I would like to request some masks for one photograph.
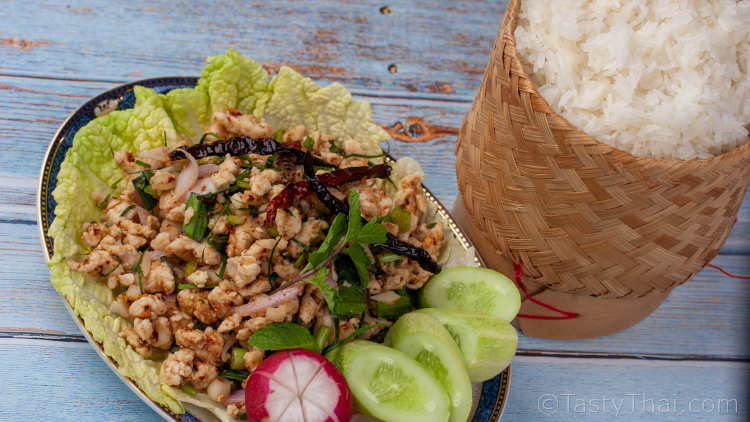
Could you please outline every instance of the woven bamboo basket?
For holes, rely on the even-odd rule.
[[[750,141],[733,151],[703,161],[657,160],[634,156],[598,141],[559,116],[539,93],[518,59],[514,36],[521,0],[510,0],[477,96],[461,128],[457,149],[457,174],[461,197],[457,201],[456,214],[477,245],[487,264],[508,274],[512,269],[511,263],[520,263],[525,273],[525,282],[536,299],[579,314],[577,318],[559,321],[519,320],[520,327],[527,335],[550,338],[578,338],[598,336],[618,331],[646,317],[665,299],[671,289],[691,278],[718,254],[734,223],[750,177]],[[521,312],[544,315],[555,315],[526,300]]]

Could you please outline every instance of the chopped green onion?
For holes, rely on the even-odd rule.
[[[210,246],[214,247],[217,251],[222,252],[224,251],[227,245],[229,236],[225,234],[220,234],[210,233],[207,238],[207,242]]]
[[[184,384],[179,388],[184,392],[192,396],[196,395],[198,392],[197,390],[188,384]]]
[[[150,164],[140,160],[135,160],[135,163],[140,166],[146,168],[151,168],[151,166]]]
[[[330,148],[329,148],[332,153],[340,154],[344,151],[339,147],[336,144],[334,140],[329,140]]]
[[[196,193],[191,193],[186,205],[186,207],[193,210],[193,214],[189,222],[183,225],[182,229],[184,233],[194,240],[201,241],[205,238],[208,221],[208,214],[205,203],[202,201]]]
[[[129,212],[137,206],[133,204],[132,204],[127,207],[121,212],[120,216],[124,216]]]
[[[392,253],[388,252],[381,255],[379,255],[378,259],[380,263],[384,263],[402,261],[403,257],[399,255]]]
[[[185,266],[184,271],[186,277],[193,273],[197,270],[197,262],[192,260],[187,262]]]
[[[217,274],[217,276],[221,279],[225,278],[224,277],[227,263],[227,259],[228,258],[224,257],[221,263],[220,268]]]
[[[234,370],[224,370],[218,375],[224,378],[239,381],[244,381],[249,375],[248,371]]]
[[[271,226],[273,227],[267,228],[267,232],[269,235],[270,236],[275,238],[276,237],[280,235],[276,226]]]
[[[231,369],[236,370],[244,370],[245,368],[244,362],[244,358],[248,350],[244,348],[240,347],[233,347],[231,350],[231,361],[230,365]]]
[[[100,201],[97,205],[97,207],[101,209],[105,208],[107,204],[111,198],[112,194],[110,193],[108,194],[107,194],[105,198]]]
[[[224,139],[214,133],[208,132],[210,133],[204,133],[201,137],[199,141],[199,144],[203,144],[208,136],[212,136],[218,140],[222,140]]]
[[[400,207],[396,207],[385,217],[384,221],[391,222],[398,226],[400,232],[407,232],[411,227],[411,220],[412,214]]]
[[[174,344],[170,349],[170,352],[173,353],[174,353],[180,350],[180,347],[178,345]]]
[[[252,216],[257,216],[259,215],[259,211],[257,207],[252,205],[247,206],[249,207],[239,208],[238,211],[245,211],[249,212]]]
[[[271,155],[267,158],[266,165],[265,167],[268,169],[273,168],[275,160],[277,159],[279,154],[277,153],[275,153]]]
[[[369,158],[367,159],[374,158],[378,158],[385,157],[386,153],[368,155],[366,154],[361,154],[353,153],[351,154],[344,154],[345,159],[346,158],[354,157],[363,158]]]
[[[142,253],[137,264],[133,267],[133,271],[137,274],[137,281],[139,288],[140,293],[143,294],[144,292],[142,283],[143,273],[141,267],[141,263],[143,258],[143,254]]]
[[[306,136],[302,144],[305,149],[308,150],[312,149],[312,148],[314,145],[314,140],[310,136]]]
[[[113,273],[115,271],[122,265],[120,264],[122,263],[118,262],[117,266],[116,266],[111,270],[105,274],[104,273],[103,277],[107,277]]]
[[[268,279],[269,283],[270,284],[272,289],[275,289],[278,283],[277,282],[279,277],[278,273],[274,272],[273,272],[269,275]]]
[[[323,350],[328,343],[330,337],[331,331],[331,327],[325,325],[321,325],[315,334],[315,340],[320,350]]]
[[[305,252],[309,252],[310,250],[310,246],[296,239],[291,239],[292,241],[301,247],[302,247]]]
[[[115,190],[119,184],[123,179],[123,177],[122,177],[118,179],[111,184],[110,187],[113,190]]]
[[[406,291],[403,289],[398,291],[399,297],[394,303],[386,303],[374,301],[370,303],[375,305],[373,311],[378,317],[391,318],[397,318],[413,309],[411,299]]]
[[[146,190],[150,185],[150,180],[153,176],[153,171],[149,170],[146,170],[140,173],[142,174],[136,178],[132,182],[134,187],[144,207],[149,210],[153,209],[158,203],[158,202],[154,195],[150,194]]]
[[[295,268],[300,269],[303,267],[306,262],[306,253],[302,253],[296,260],[293,265],[294,265]]]
[[[227,221],[229,224],[234,226],[243,224],[245,222],[245,218],[244,216],[236,215],[230,215],[227,217]]]
[[[280,143],[283,142],[284,134],[285,136],[285,131],[282,129],[278,129],[274,134],[273,139]]]
[[[217,284],[207,284],[206,286],[202,287],[196,285],[191,283],[178,283],[178,290],[195,289],[199,289],[203,288],[208,289],[212,289],[218,286]]]

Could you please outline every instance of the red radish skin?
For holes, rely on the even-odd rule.
[[[253,373],[247,381],[245,391],[246,411],[249,422],[348,422],[352,419],[353,405],[352,395],[341,373],[325,358],[308,350],[294,349],[275,353],[265,360]]]

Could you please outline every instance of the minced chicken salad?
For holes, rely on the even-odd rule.
[[[423,174],[413,159],[387,163],[378,143],[388,137],[371,119],[369,104],[352,100],[348,90],[336,84],[323,88],[286,67],[272,81],[259,64],[232,51],[210,58],[195,89],[176,89],[162,95],[143,87],[135,87],[136,104],[133,109],[110,111],[79,130],[57,177],[55,219],[48,232],[54,239],[54,255],[50,262],[53,283],[84,321],[87,329],[116,363],[121,374],[133,379],[150,398],[181,414],[185,402],[207,407],[222,421],[245,417],[244,383],[273,348],[273,335],[300,338],[300,348],[309,348],[294,327],[303,326],[313,335],[319,353],[355,337],[382,342],[385,331],[399,316],[412,310],[413,295],[441,266],[473,265],[473,253],[464,251],[448,233],[421,189]],[[253,337],[273,324],[279,330]]]

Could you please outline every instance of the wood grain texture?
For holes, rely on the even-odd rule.
[[[359,97],[372,101],[376,121],[386,126],[414,115],[432,124],[458,128],[479,84],[506,0],[414,0],[394,2],[316,0],[259,2],[158,1],[106,2],[44,0],[40,2],[0,0],[0,116],[0,353],[4,398],[0,403],[0,421],[37,420],[124,421],[154,421],[158,418],[110,372],[81,337],[49,282],[36,227],[35,192],[39,167],[50,138],[67,115],[87,99],[119,82],[164,75],[196,75],[205,57],[233,47],[267,64],[272,71],[285,63],[322,82],[343,82]],[[515,359],[510,401],[504,421],[614,420],[613,411],[541,413],[538,400],[544,393],[575,393],[580,398],[628,398],[622,395],[643,393],[652,398],[739,399],[739,412],[686,414],[643,412],[622,413],[616,420],[633,421],[651,420],[732,421],[747,420],[750,290],[747,282],[729,279],[707,269],[676,291],[651,317],[624,332],[603,338],[574,342],[560,342],[520,338],[521,356]],[[454,139],[446,136],[424,144],[390,143],[394,156],[414,156],[426,167],[427,184],[449,208],[455,196]],[[745,201],[735,228],[716,262],[731,271],[750,274],[750,202]],[[638,356],[644,359],[590,359],[595,356]],[[28,406],[29,398],[44,397],[44,405]],[[388,3],[392,13],[384,15],[377,10]],[[654,359],[694,359],[686,363]],[[389,64],[396,64],[398,73],[389,73]]]
[[[748,391],[741,381],[750,374],[750,365],[746,363],[724,362],[658,362],[624,359],[574,359],[518,357],[513,362],[513,382],[503,421],[560,421],[581,420],[589,422],[610,421],[638,422],[649,421],[737,422],[746,421],[748,416]],[[0,339],[0,359],[7,364],[0,366],[0,380],[20,380],[23,373],[23,382],[5,382],[3,390],[5,398],[0,401],[0,421],[51,420],[154,422],[158,417],[130,391],[121,382],[85,343]],[[45,406],[17,405],[31,397],[43,397]],[[669,407],[658,407],[661,399],[667,399]]]
[[[477,87],[506,2],[474,0],[417,0],[389,3],[391,14],[384,15],[378,11],[386,2],[372,0],[343,2],[331,0],[309,2],[288,0],[278,1],[193,1],[139,0],[126,3],[78,1],[64,2],[48,1],[38,2],[10,1],[4,6],[13,10],[13,19],[3,19],[0,49],[0,73],[114,81],[132,80],[146,77],[193,73],[208,55],[219,54],[231,46],[275,69],[281,64],[288,64],[311,76],[331,81],[344,81],[351,87],[376,89],[380,92],[399,91],[471,96]],[[389,73],[389,64],[397,64],[398,73]]]

